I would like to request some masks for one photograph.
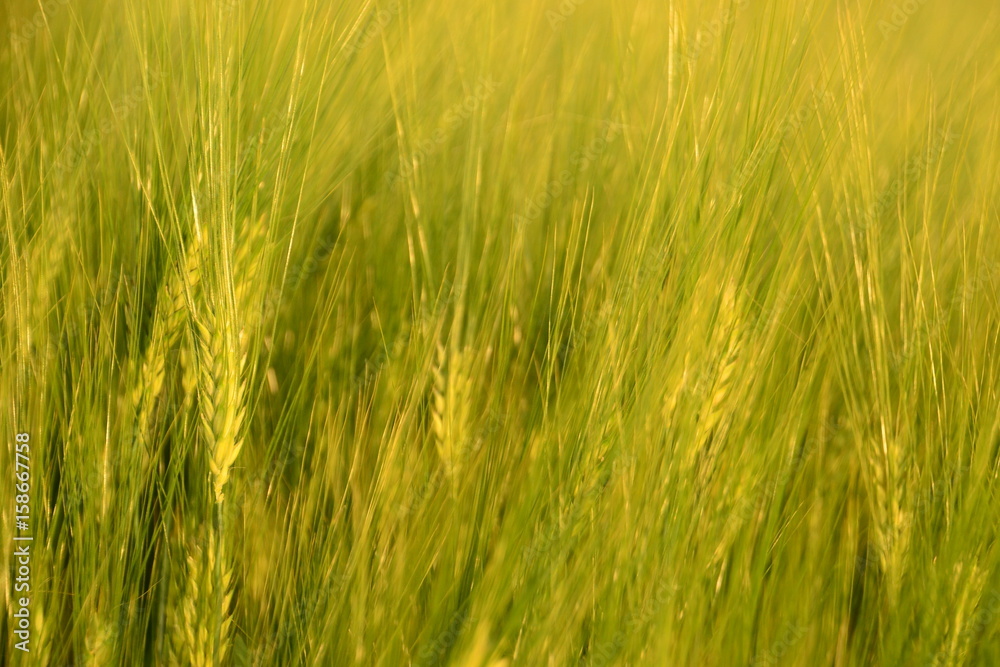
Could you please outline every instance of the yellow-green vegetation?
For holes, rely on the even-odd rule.
[[[987,0],[777,0],[436,0],[41,0],[0,6],[0,461],[4,665],[453,665],[464,667],[591,665],[1000,665],[1000,49],[1000,7]],[[30,653],[15,648],[17,621],[15,535],[31,534]],[[16,433],[30,434],[30,518],[22,529],[15,503]]]

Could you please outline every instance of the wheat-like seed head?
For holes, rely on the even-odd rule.
[[[182,664],[200,667],[223,663],[229,647],[229,632],[232,622],[231,608],[232,596],[232,569],[225,559],[220,536],[210,530],[202,539],[182,541],[186,546],[185,571],[172,578],[167,620],[171,638],[169,645],[172,664]],[[221,634],[218,638],[218,662],[215,655],[216,629],[221,627]]]
[[[245,392],[243,373],[245,355],[240,351],[234,324],[217,312],[196,323],[200,356],[199,363],[201,367],[199,401],[203,434],[208,447],[210,475],[216,503],[221,503],[224,498],[223,490],[229,478],[230,469],[242,449],[242,428],[245,412],[244,400]]]
[[[181,380],[183,395],[183,405],[185,414],[191,408],[198,385],[198,370],[193,338],[190,335],[186,337],[185,344],[180,350]]]
[[[92,613],[89,619],[85,640],[86,653],[84,663],[91,667],[103,667],[113,663],[112,655],[113,655],[114,634],[111,630],[113,626],[99,613]]]
[[[959,562],[954,570],[951,586],[956,604],[953,613],[953,630],[949,633],[950,639],[946,655],[955,656],[965,656],[969,654],[970,645],[979,638],[984,628],[992,624],[996,617],[997,592],[994,588],[988,599],[983,599],[988,588],[989,573],[975,562],[968,564]]]
[[[256,223],[251,224],[248,218],[244,223],[237,241],[234,259],[235,298],[238,309],[247,316],[246,326],[251,326],[260,314],[260,308],[256,306],[263,291],[261,280],[263,271],[262,261],[267,237],[266,213],[260,217]]]
[[[433,432],[438,453],[449,477],[453,477],[460,471],[464,454],[469,416],[471,353],[467,350],[449,356],[445,346],[438,344],[433,374],[432,408],[431,415]]]
[[[439,343],[436,352],[435,364],[433,371],[432,428],[440,454],[447,445],[446,411],[447,407],[447,380],[445,367],[447,359],[446,349]]]
[[[903,570],[903,559],[908,545],[911,526],[900,493],[904,486],[903,455],[896,443],[896,439],[890,436],[884,447],[881,435],[864,441],[865,464],[869,474],[872,492],[872,510],[874,521],[874,546],[887,579],[887,593],[893,600],[899,590],[900,580]]]
[[[735,296],[735,288],[731,283],[723,294],[710,353],[722,352],[718,363],[710,380],[710,389],[704,405],[698,414],[697,445],[695,451],[701,451],[713,438],[713,434],[718,437],[726,426],[726,410],[731,408],[730,396],[734,388],[734,383],[739,365],[744,362],[742,355],[744,339],[743,319],[739,311]]]
[[[67,242],[70,236],[65,229],[57,225],[44,227],[47,237],[43,242],[34,244],[35,250],[23,267],[28,277],[30,288],[30,298],[25,303],[31,315],[27,322],[38,323],[40,331],[31,326],[25,327],[24,332],[28,342],[37,345],[46,338],[46,333],[42,327],[47,320],[47,314],[56,302],[59,290],[57,280],[65,262]]]
[[[199,235],[195,234],[189,242],[182,269],[173,273],[164,285],[158,298],[150,342],[145,350],[141,370],[132,393],[133,405],[138,414],[137,423],[140,440],[145,444],[148,439],[149,423],[153,407],[163,388],[167,355],[176,345],[184,330],[188,312],[188,298],[194,298],[200,283],[200,257],[201,243]]]
[[[32,602],[36,603],[34,614],[31,624],[31,640],[30,647],[37,664],[44,665],[52,664],[51,655],[51,649],[54,644],[54,625],[47,608],[50,600],[34,596]]]

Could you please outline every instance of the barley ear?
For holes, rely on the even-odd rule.
[[[451,444],[448,439],[447,418],[447,383],[446,368],[447,354],[444,346],[439,343],[437,347],[435,363],[433,370],[433,381],[431,415],[432,425],[432,430],[435,440],[436,449],[447,471],[452,459]]]
[[[735,288],[731,283],[724,292],[720,303],[714,332],[709,353],[717,356],[718,362],[710,376],[709,392],[705,402],[698,414],[697,442],[698,446],[695,451],[701,451],[724,438],[728,423],[726,411],[732,409],[731,395],[734,390],[739,366],[743,361],[744,333],[743,321],[736,298]]]
[[[185,551],[185,571],[171,578],[167,623],[170,635],[169,650],[171,664],[182,664],[200,667],[223,663],[229,646],[229,633],[232,622],[231,606],[232,600],[232,569],[225,560],[220,536],[214,531],[208,531],[197,540],[181,535],[180,541]],[[221,628],[221,633],[215,638],[214,628]],[[192,533],[190,526],[185,532]]]
[[[453,480],[460,473],[465,456],[472,444],[468,437],[469,408],[471,381],[470,374],[471,351],[467,349],[450,355],[444,345],[438,344],[433,375],[434,384],[431,417],[436,447],[446,473]]]
[[[242,373],[245,358],[239,347],[234,325],[219,313],[214,313],[196,323],[200,355],[199,362],[201,367],[200,378],[199,405],[203,434],[208,450],[208,461],[215,502],[220,504],[224,498],[224,488],[229,478],[230,470],[242,448],[242,429],[245,411],[244,403],[245,389]]]
[[[189,240],[182,267],[172,273],[164,284],[158,297],[151,336],[143,356],[142,366],[131,393],[134,407],[137,413],[137,424],[140,441],[148,444],[152,411],[164,385],[167,355],[173,350],[184,331],[189,311],[188,300],[197,293],[200,282],[200,258],[201,244],[200,237],[196,234]]]

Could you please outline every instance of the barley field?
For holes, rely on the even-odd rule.
[[[0,8],[0,498],[1,665],[605,667],[615,665],[754,667],[1000,665],[1000,6],[989,0],[435,0],[6,0]]]

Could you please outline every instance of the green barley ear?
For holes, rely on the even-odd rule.
[[[191,238],[186,249],[182,267],[172,272],[162,288],[157,300],[152,333],[144,354],[141,370],[132,391],[133,406],[137,413],[137,424],[141,441],[148,442],[151,414],[164,385],[166,357],[179,341],[184,330],[189,310],[188,300],[193,299],[198,290],[201,279],[200,261],[201,243],[200,235],[196,233]]]
[[[229,478],[231,468],[242,448],[242,429],[245,412],[244,400],[245,390],[243,375],[245,356],[241,350],[234,323],[222,314],[213,313],[196,323],[198,339],[200,373],[199,404],[203,435],[208,449],[210,477],[216,503],[221,503],[224,498],[223,490]]]
[[[444,345],[438,344],[433,372],[432,429],[437,450],[447,475],[453,478],[461,471],[465,451],[468,447],[467,438],[469,415],[471,353],[467,350],[449,355]]]
[[[208,571],[215,574],[212,578],[214,586],[209,600],[218,616],[213,619],[213,628],[219,628],[218,641],[215,664],[223,664],[230,645],[230,632],[232,624],[232,600],[233,568],[224,552],[224,541],[218,533],[213,532],[209,544],[207,564]]]
[[[167,625],[170,639],[168,647],[171,664],[197,666],[222,665],[229,646],[228,638],[232,623],[231,607],[232,601],[232,568],[226,562],[222,548],[222,542],[215,531],[207,531],[200,539],[183,538],[185,571],[171,578],[169,593],[171,602],[167,614]],[[221,628],[221,634],[216,639],[216,628]]]
[[[431,411],[432,429],[438,454],[447,467],[447,462],[451,460],[450,444],[448,440],[447,423],[447,386],[446,367],[447,355],[444,346],[439,343],[437,347],[435,363],[433,370],[432,409]]]
[[[83,662],[90,667],[102,667],[113,664],[113,652],[115,637],[112,631],[112,625],[99,613],[92,613],[89,619],[85,640],[86,653]]]
[[[251,223],[249,218],[245,220],[238,236],[233,264],[234,268],[235,291],[236,303],[239,311],[251,317],[258,315],[260,309],[256,306],[262,292],[261,280],[263,271],[262,261],[267,240],[267,215],[265,212],[256,222]]]
[[[713,434],[720,430],[724,431],[726,426],[726,409],[732,409],[731,395],[738,366],[742,361],[743,341],[744,335],[742,318],[738,308],[735,285],[730,284],[723,293],[718,312],[715,329],[709,353],[719,355],[717,364],[710,376],[709,392],[705,403],[699,413],[698,432],[698,451],[713,438]]]
[[[864,464],[868,474],[871,487],[874,536],[873,543],[869,548],[876,553],[887,582],[887,593],[893,601],[899,593],[900,580],[905,564],[903,559],[908,548],[911,529],[911,521],[901,495],[906,483],[904,470],[906,463],[905,456],[895,439],[891,436],[884,441],[878,431],[863,442]]]
[[[193,340],[188,335],[186,343],[180,350],[181,379],[183,392],[183,402],[185,414],[189,410],[192,404],[194,396],[198,386],[198,370]]]
[[[31,636],[33,657],[38,661],[33,664],[46,665],[53,664],[51,657],[53,647],[59,647],[58,638],[62,631],[54,626],[58,625],[52,621],[57,615],[50,594],[37,595],[31,600],[37,604],[35,615],[31,622],[33,631]],[[39,570],[44,566],[40,564]]]

